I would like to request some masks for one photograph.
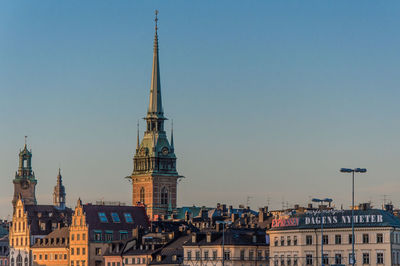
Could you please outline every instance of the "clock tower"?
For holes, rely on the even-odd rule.
[[[26,142],[23,149],[19,153],[19,165],[18,170],[15,174],[15,177],[13,181],[14,187],[14,194],[12,202],[13,208],[13,212],[20,195],[25,205],[36,205],[35,187],[37,183],[34,172],[32,170],[31,162],[32,156],[32,152],[28,150]]]
[[[155,23],[156,21],[153,54],[153,63],[149,105],[147,115],[145,118],[146,124],[146,130],[141,141],[139,139],[139,129],[138,127],[137,146],[133,161],[133,172],[131,176],[133,188],[132,199],[134,205],[143,203],[146,207],[147,213],[150,219],[156,219],[162,215],[168,215],[176,208],[177,200],[177,182],[180,177],[177,172],[176,167],[176,157],[174,152],[173,133],[171,129],[171,142],[169,142],[164,128],[165,119],[162,105],[159,60],[157,18],[158,11],[156,11]]]

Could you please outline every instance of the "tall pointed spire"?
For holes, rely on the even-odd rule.
[[[54,186],[53,199],[53,205],[58,208],[60,209],[64,209],[65,207],[65,199],[66,197],[65,188],[62,183],[62,179],[61,170],[59,167],[58,172],[57,179],[57,183],[55,187]]]
[[[139,135],[139,120],[137,123],[137,145],[136,149],[138,152],[140,144]]]
[[[161,86],[160,77],[159,62],[158,39],[158,12],[156,9],[155,14],[155,35],[154,40],[153,59],[153,63],[152,74],[150,94],[150,99],[147,117],[163,118],[163,112],[161,94]]]
[[[171,122],[171,149],[173,153],[174,151],[174,146],[173,131],[173,119]]]

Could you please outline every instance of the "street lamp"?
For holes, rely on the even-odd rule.
[[[321,207],[320,214],[321,232],[321,266],[324,266],[324,262],[323,247],[323,222],[322,209]],[[333,200],[329,198],[321,199],[314,198],[313,197],[312,202],[316,202],[321,203],[326,202],[331,203],[332,201]]]
[[[355,260],[354,245],[355,241],[354,230],[354,173],[366,173],[367,171],[367,169],[363,168],[357,168],[353,169],[345,168],[341,168],[340,171],[342,173],[352,173],[352,222],[351,220],[352,226],[352,256],[350,262],[352,266],[356,265],[355,264]]]
[[[231,221],[217,221],[216,224],[223,224],[223,229],[222,244],[222,266],[224,266],[224,262],[225,258],[224,255],[225,257],[224,250],[224,242],[225,242],[224,238],[225,224],[229,224],[228,225],[232,223]]]

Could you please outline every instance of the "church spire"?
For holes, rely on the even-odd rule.
[[[57,178],[57,183],[55,187],[54,186],[53,199],[53,205],[60,209],[64,209],[65,207],[65,199],[66,197],[65,188],[62,183],[62,179],[61,170],[59,167]]]
[[[171,152],[174,152],[174,146],[173,131],[173,119],[171,122],[171,146],[170,144],[171,148]]]
[[[147,117],[159,118],[164,119],[163,112],[161,94],[161,86],[160,77],[159,62],[158,39],[158,12],[156,9],[155,14],[155,35],[154,40],[153,59],[153,63],[151,83],[150,94],[150,98],[148,112]]]

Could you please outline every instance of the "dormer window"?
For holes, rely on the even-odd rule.
[[[105,213],[103,212],[99,212],[98,214],[100,221],[100,222],[104,223],[108,223],[108,220]]]
[[[114,223],[120,223],[120,219],[118,213],[113,212],[112,214],[111,212],[111,216]]]
[[[133,223],[133,221],[132,217],[130,213],[124,213],[124,215],[126,223]]]

